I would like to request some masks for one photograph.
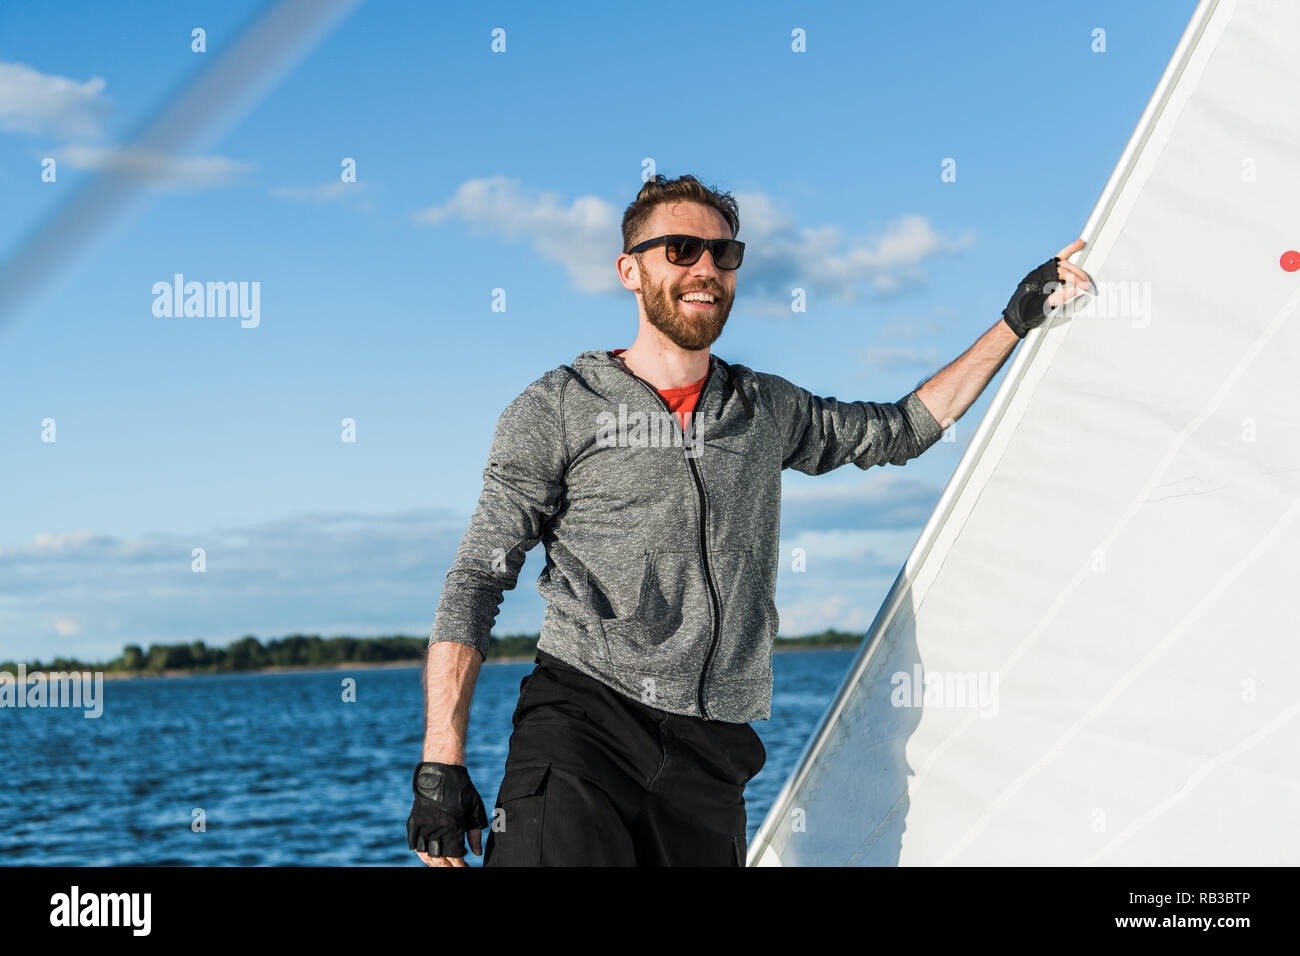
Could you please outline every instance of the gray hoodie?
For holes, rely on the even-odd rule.
[[[901,466],[937,442],[943,430],[913,390],[896,403],[845,402],[815,396],[776,375],[728,364],[714,355],[687,431],[658,392],[608,351],[593,349],[542,375],[513,400],[498,419],[477,507],[444,583],[430,640],[471,644],[485,655],[504,590],[514,588],[527,551],[542,541],[547,561],[536,583],[547,604],[537,647],[631,698],[665,711],[732,723],[770,717],[772,645],[779,623],[773,596],[777,577],[782,468],[820,475],[851,462],[863,470],[888,463]]]

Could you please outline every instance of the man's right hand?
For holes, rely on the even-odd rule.
[[[464,858],[466,833],[473,853],[482,856],[481,831],[489,822],[482,801],[472,784],[466,766],[433,762],[422,762],[416,766],[413,782],[415,801],[407,823],[408,847],[416,852],[421,861],[430,866],[467,866]]]

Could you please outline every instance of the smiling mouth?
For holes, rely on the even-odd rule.
[[[717,304],[717,298],[714,294],[706,292],[690,292],[677,296],[679,302],[698,308],[709,308]]]

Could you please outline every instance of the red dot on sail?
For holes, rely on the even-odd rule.
[[[1300,269],[1300,253],[1294,250],[1290,250],[1283,253],[1280,259],[1280,264],[1282,269],[1288,272],[1294,272]]]

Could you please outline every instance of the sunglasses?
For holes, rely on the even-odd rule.
[[[737,240],[722,238],[709,240],[687,235],[667,235],[644,241],[628,250],[628,254],[642,252],[663,242],[667,261],[672,264],[683,266],[692,265],[700,259],[705,249],[709,249],[717,268],[725,270],[735,270],[741,265],[745,244]]]

